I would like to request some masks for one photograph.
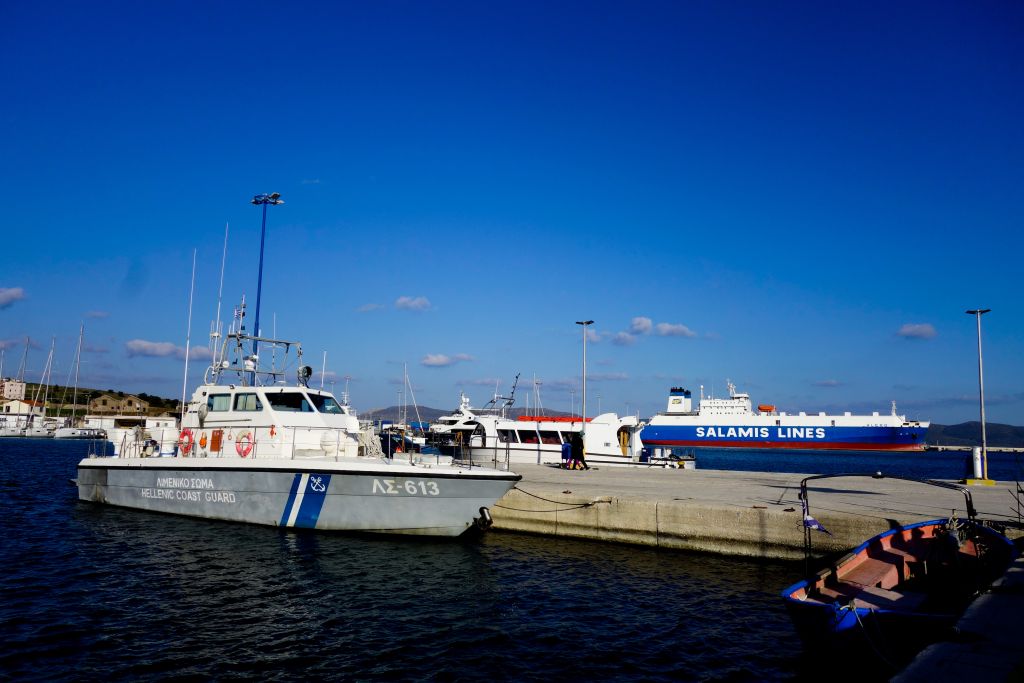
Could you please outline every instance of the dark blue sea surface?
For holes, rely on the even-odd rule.
[[[861,473],[881,472],[887,475],[952,480],[959,480],[973,476],[971,453],[959,451],[886,452],[789,450],[763,449],[756,450],[734,449],[695,449],[696,464],[699,469],[779,472],[813,474]],[[1022,454],[990,451],[988,455],[988,478],[1000,481],[1020,481],[1022,477]]]
[[[673,680],[771,681],[807,677],[799,643],[778,596],[781,589],[799,578],[800,567],[623,546],[494,533],[474,541],[375,537],[288,530],[192,519],[79,502],[69,481],[88,446],[82,442],[7,439],[0,441],[0,636],[0,680],[434,680],[438,681]]]

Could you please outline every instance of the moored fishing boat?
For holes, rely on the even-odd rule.
[[[924,449],[929,422],[907,420],[905,416],[897,415],[894,401],[891,414],[854,415],[848,411],[840,415],[821,412],[814,414],[777,412],[774,405],[759,405],[757,411],[753,410],[749,394],[736,392],[735,384],[728,383],[729,399],[701,398],[696,411],[692,409],[691,391],[675,386],[670,391],[666,411],[651,418],[644,428],[641,438],[646,446],[673,446],[723,448],[757,448],[847,450],[914,451]]]
[[[782,591],[786,607],[808,652],[827,654],[867,654],[888,665],[901,663],[927,644],[952,634],[956,621],[976,595],[1004,573],[1017,554],[1014,544],[998,531],[977,519],[969,490],[945,482],[894,477],[955,490],[965,494],[967,519],[954,516],[897,526],[866,541],[835,562]],[[839,475],[810,476],[801,482],[800,498],[803,505],[805,552],[810,559],[811,531],[825,529],[811,516],[807,499],[808,481],[821,478],[859,476],[885,477],[881,475]]]

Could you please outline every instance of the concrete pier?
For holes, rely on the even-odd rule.
[[[803,559],[803,533],[799,485],[805,474],[699,470],[611,468],[572,471],[537,465],[523,465],[512,468],[524,479],[491,508],[494,529],[770,559]],[[901,480],[858,477],[812,480],[809,492],[811,513],[833,536],[814,531],[813,542],[816,553],[842,552],[893,526],[933,518],[948,517],[955,508],[959,516],[965,516],[964,496],[958,492]],[[970,489],[980,516],[1007,520],[1012,504],[1012,483]]]
[[[1024,558],[1019,558],[1005,575],[994,583],[991,589],[977,598],[969,607],[957,624],[959,633],[957,638],[933,644],[923,650],[907,668],[892,680],[900,683],[930,683],[943,680],[968,681],[1024,681],[1024,655],[1021,651],[1019,629],[1021,617],[1024,613]]]

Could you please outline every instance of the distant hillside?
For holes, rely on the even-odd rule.
[[[179,410],[180,399],[168,399],[143,392],[134,394],[127,392],[110,389],[102,390],[85,387],[77,387],[77,404],[80,410],[88,405],[89,401],[104,394],[109,394],[122,398],[127,395],[133,395],[149,403],[150,407],[149,413],[155,415],[170,411]],[[76,395],[76,389],[61,385],[51,385],[47,388],[34,383],[26,383],[25,399],[32,400],[38,396],[40,402],[46,394],[48,414],[53,415],[69,413],[73,407],[73,400]]]
[[[944,425],[934,424],[930,425],[926,438],[927,444],[958,446],[981,446],[980,421],[973,421],[953,425]],[[989,446],[1024,447],[1024,427],[986,422],[986,441]]]

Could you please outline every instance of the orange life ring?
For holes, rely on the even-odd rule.
[[[253,439],[251,433],[245,433],[236,440],[236,451],[238,455],[244,458],[247,457],[252,450],[253,446]]]
[[[200,438],[199,443],[200,448],[204,448],[205,449],[207,445],[207,437],[205,433],[206,432],[202,433]]]
[[[191,451],[194,444],[194,436],[192,430],[188,428],[184,428],[179,435],[179,445],[183,454],[187,456]]]

